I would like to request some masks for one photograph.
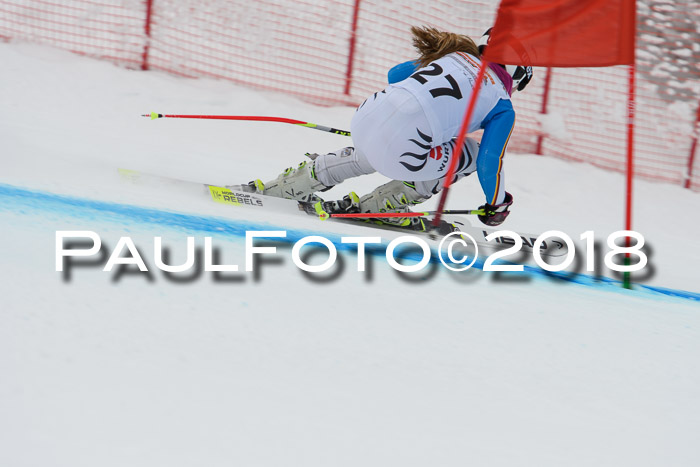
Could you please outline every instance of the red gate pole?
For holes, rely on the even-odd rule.
[[[149,70],[148,60],[149,56],[149,51],[151,36],[151,24],[153,0],[146,0],[146,14],[144,26],[145,37],[146,35],[145,41],[144,48],[142,56],[142,62],[141,66],[142,70]]]
[[[442,215],[445,205],[449,189],[452,184],[458,161],[461,155],[462,148],[466,137],[477,99],[488,63],[486,59],[482,57],[480,67],[475,82],[470,99],[465,112],[459,132],[452,158],[449,162],[447,173],[444,179],[441,195],[435,217],[432,222],[432,227],[435,228],[440,225]]]
[[[548,100],[550,87],[552,68],[547,66],[547,70],[545,78],[543,94],[542,102],[541,115],[547,115]],[[539,134],[536,149],[536,154],[542,155],[542,150],[544,135],[541,133]]]
[[[687,175],[684,186],[685,188],[690,189],[692,185],[692,175],[694,162],[698,139],[698,136],[700,132],[700,104],[699,102],[694,129],[693,138],[691,146],[690,151],[688,162]]]
[[[356,36],[359,13],[359,8],[361,0],[355,0],[354,7],[349,47],[347,68],[346,73],[346,80],[344,94],[349,96],[352,82],[352,75],[354,63],[354,58],[356,43]]]
[[[626,199],[626,207],[625,230],[632,230],[633,171],[633,152],[634,130],[635,106],[635,83],[636,65],[634,62],[629,68],[629,87],[628,104],[627,139]],[[631,289],[630,273],[624,271],[623,278],[623,288]],[[625,265],[629,264],[629,252],[625,256]],[[628,236],[625,243],[628,248],[630,247],[630,237]]]

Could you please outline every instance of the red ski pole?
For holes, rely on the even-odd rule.
[[[351,131],[341,130],[316,124],[293,119],[276,117],[258,116],[245,116],[223,115],[183,115],[161,114],[152,111],[150,114],[143,114],[142,117],[149,117],[153,120],[161,118],[176,118],[199,119],[228,120],[251,121],[277,122],[282,123],[286,123],[301,126],[335,134],[346,136],[351,136]]]
[[[317,210],[320,219],[325,220],[329,218],[354,218],[358,219],[385,218],[425,217],[438,214],[438,211],[412,212],[396,212],[374,213],[328,213],[322,210]],[[483,210],[478,209],[476,210],[450,210],[442,211],[442,214],[480,215],[484,214]]]

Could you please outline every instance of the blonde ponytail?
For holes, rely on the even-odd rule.
[[[419,53],[418,66],[423,67],[436,60],[450,53],[457,52],[464,52],[477,57],[480,57],[477,45],[471,38],[458,34],[441,31],[435,28],[426,26],[420,27],[414,26],[410,28],[413,35],[413,45]]]

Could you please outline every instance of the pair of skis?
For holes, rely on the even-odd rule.
[[[129,170],[119,169],[122,181],[161,191],[191,195],[197,197],[203,196],[226,209],[233,209],[234,216],[247,218],[244,212],[260,211],[271,217],[276,213],[291,214],[298,214],[308,218],[309,213],[320,219],[312,203],[303,203],[293,200],[271,197],[252,192],[239,185],[223,186],[181,180]],[[480,250],[495,251],[514,245],[512,238],[502,235],[496,238],[491,237],[498,230],[484,226],[473,227],[463,211],[453,210],[448,212],[436,230],[426,231],[384,223],[371,222],[381,214],[390,214],[394,217],[409,217],[409,213],[363,213],[362,217],[351,217],[342,215],[328,216],[327,221],[358,225],[363,227],[397,233],[425,236],[430,240],[437,240],[457,230],[470,235],[474,238]],[[567,254],[566,243],[555,240],[547,240],[541,247],[541,257],[558,257]],[[512,232],[522,238],[522,250],[532,251],[537,235]],[[412,213],[427,218],[423,224],[427,227],[430,220],[431,211]]]

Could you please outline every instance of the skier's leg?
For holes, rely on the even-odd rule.
[[[264,183],[259,179],[249,183],[248,186],[251,190],[265,195],[287,199],[291,199],[310,202],[322,201],[323,200],[314,193],[327,190],[331,187],[322,184],[316,177],[314,171],[314,161],[304,161],[295,168],[289,167],[276,178]]]
[[[323,155],[308,155],[315,161],[315,174],[317,179],[327,186],[334,186],[350,178],[377,172],[369,163],[366,157],[359,151],[352,147],[347,147],[337,151]]]
[[[380,152],[384,150],[389,135],[403,132],[402,128],[411,122],[415,113],[423,114],[414,96],[402,90],[399,92],[377,92],[361,105],[353,118],[353,124],[359,131],[353,130],[353,140],[355,147],[344,148],[338,151],[322,155],[309,154],[312,161],[303,162],[296,169],[288,168],[277,178],[266,183],[256,180],[248,185],[251,191],[257,191],[266,195],[304,201],[317,201],[322,200],[313,193],[326,190],[352,177],[373,173],[376,169],[367,157],[367,151]]]
[[[477,156],[479,151],[479,143],[474,139],[467,137],[461,152],[460,159],[457,165],[454,178],[452,183],[455,183],[459,180],[475,172]],[[414,187],[418,193],[427,198],[440,192],[444,188],[445,176],[440,178],[413,182]],[[452,140],[440,146],[442,154],[448,154],[448,156],[453,153],[456,141]]]
[[[362,148],[371,153],[382,174],[390,177],[397,173],[403,176],[416,176],[419,181],[401,181],[415,178],[399,178],[378,187],[361,197],[352,192],[341,200],[324,202],[322,206],[325,211],[330,213],[347,212],[410,212],[410,207],[423,202],[443,189],[448,164],[454,153],[456,140],[451,140],[433,147],[432,137],[407,124],[399,119],[382,125],[382,132],[369,131],[366,120],[373,118],[360,119],[356,118],[353,122],[353,132],[358,131],[355,152],[362,154]],[[467,137],[458,162],[454,182],[476,171],[476,157],[479,152],[479,144],[473,139]],[[416,228],[420,220],[416,218],[387,218],[382,221],[386,223]],[[414,106],[410,100],[404,100],[404,115],[409,114],[412,122],[425,123],[415,112],[409,112]],[[394,139],[382,138],[382,134],[396,134]],[[376,151],[377,146],[382,148],[383,152]],[[435,177],[426,179],[426,173]],[[368,167],[373,167],[367,160]]]
[[[425,201],[442,190],[444,183],[444,177],[439,179],[419,181],[402,181],[394,180],[378,187],[374,190],[361,198],[351,193],[349,198],[339,201],[337,206],[326,203],[327,212],[349,211],[362,212],[384,212],[407,207],[421,203]],[[472,173],[476,170],[476,156],[479,146],[475,139],[467,138],[462,152],[453,183]],[[449,154],[453,154],[455,141],[453,140],[440,146],[440,152]]]
[[[422,203],[428,199],[431,195],[425,196],[418,192],[414,184],[407,182],[393,180],[378,187],[369,193],[363,196],[359,200],[359,208],[360,212],[388,212]]]
[[[313,193],[327,190],[333,186],[340,183],[346,179],[375,172],[373,168],[361,154],[352,147],[347,147],[337,151],[321,155],[315,154],[306,154],[313,160],[303,162],[296,168],[288,168],[275,179],[264,183],[258,180],[250,183],[251,188],[265,195],[303,201],[318,201],[322,199]]]

